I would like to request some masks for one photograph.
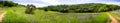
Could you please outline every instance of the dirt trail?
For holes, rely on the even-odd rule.
[[[107,13],[107,14],[111,20],[111,23],[120,23],[109,13]]]
[[[0,13],[0,22],[2,22],[2,20],[4,17],[4,15],[8,12],[4,11],[1,15]]]

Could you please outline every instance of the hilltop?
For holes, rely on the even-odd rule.
[[[88,3],[86,4],[82,4],[70,5],[55,5],[57,6],[53,5],[55,6],[50,5],[52,6],[47,6],[42,8],[38,8],[46,11],[55,11],[65,13],[93,13],[104,12],[111,11],[115,10],[120,9],[120,6],[116,5],[108,4],[110,5],[106,4],[96,3]]]

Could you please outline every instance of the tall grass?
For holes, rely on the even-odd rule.
[[[104,13],[62,13],[50,11],[46,12],[42,10],[36,10],[34,15],[28,14],[23,13],[25,12],[25,7],[13,7],[11,8],[5,8],[7,12],[8,10],[8,12],[5,16],[3,20],[3,23],[107,23],[109,20],[108,16]]]

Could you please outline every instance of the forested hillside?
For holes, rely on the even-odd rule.
[[[0,1],[0,7],[10,7],[21,6],[25,6],[17,3],[15,3],[11,1]]]
[[[54,11],[66,13],[85,13],[90,12],[88,13],[99,12],[105,12],[115,10],[120,9],[120,6],[116,5],[108,4],[110,5],[106,4],[96,3],[86,3],[88,4],[83,4],[71,5],[58,5],[54,6],[56,5],[52,6],[49,6],[41,8],[39,9],[42,9],[46,11]]]

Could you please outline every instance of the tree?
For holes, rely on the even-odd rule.
[[[34,12],[36,8],[35,6],[31,4],[30,6],[28,3],[25,13],[28,14],[34,14]]]

